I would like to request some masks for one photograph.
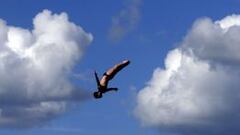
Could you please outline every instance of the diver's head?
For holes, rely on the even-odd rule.
[[[93,95],[95,98],[101,98],[102,97],[102,93],[98,91],[99,92],[94,92]]]

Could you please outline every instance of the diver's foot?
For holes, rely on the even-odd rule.
[[[115,88],[112,90],[117,91],[118,91],[118,88]]]

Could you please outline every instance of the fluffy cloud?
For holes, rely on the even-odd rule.
[[[137,117],[141,120],[144,125],[153,126],[158,128],[163,132],[170,132],[187,135],[197,134],[202,135],[220,135],[218,134],[238,135],[240,131],[239,127],[240,123],[240,109],[238,102],[240,99],[240,71],[239,67],[240,61],[240,38],[238,37],[240,34],[240,16],[236,15],[231,15],[219,21],[214,22],[208,18],[202,18],[196,21],[191,29],[188,33],[179,47],[169,52],[165,60],[165,69],[159,68],[155,69],[152,78],[138,94],[137,103],[135,110]]]
[[[33,20],[33,30],[30,30],[18,27],[8,26],[4,20],[0,20],[0,127],[27,127],[34,126],[51,119],[65,111],[67,103],[72,100],[81,100],[82,92],[74,87],[69,80],[71,74],[71,70],[76,62],[77,62],[83,53],[85,47],[91,42],[93,38],[91,34],[87,33],[79,26],[69,21],[66,13],[56,14],[52,14],[49,10],[45,10],[38,14]]]
[[[140,9],[139,9],[142,2],[142,0],[131,0],[131,2],[126,8],[122,9],[118,15],[113,17],[111,26],[109,30],[109,39],[116,42],[123,38],[123,37],[134,29],[138,23],[140,19],[141,14],[140,13]]]

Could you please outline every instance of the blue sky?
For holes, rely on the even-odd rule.
[[[6,21],[8,25],[18,26],[27,29],[33,29],[32,20],[34,16],[46,8],[54,13],[59,13],[64,12],[68,14],[70,21],[80,26],[87,32],[91,32],[94,38],[91,44],[87,47],[81,60],[74,67],[74,73],[83,75],[85,77],[75,78],[71,82],[89,91],[96,89],[92,72],[96,70],[101,74],[108,68],[124,59],[129,59],[132,63],[118,75],[110,85],[119,87],[120,90],[116,93],[106,94],[101,100],[90,100],[79,103],[75,103],[68,108],[66,112],[40,127],[22,129],[0,128],[0,134],[9,135],[63,135],[67,134],[72,135],[82,134],[89,135],[131,135],[135,134],[142,135],[153,135],[162,134],[156,129],[149,127],[143,127],[138,119],[134,117],[133,110],[135,103],[135,97],[138,91],[143,88],[147,81],[151,78],[153,70],[157,67],[163,67],[164,60],[169,50],[177,47],[192,25],[195,20],[202,17],[208,17],[214,20],[218,20],[228,15],[240,13],[239,0],[201,0],[197,1],[187,0],[153,0],[149,1],[143,0],[141,5],[137,7],[139,11],[140,18],[129,32],[128,31],[119,41],[111,41],[108,36],[112,23],[112,18],[118,16],[120,12],[133,3],[129,0],[116,1],[108,0],[97,1],[89,0],[70,1],[68,0],[55,1],[41,0],[36,1],[24,0],[10,0],[6,1],[1,1],[0,8],[0,18]]]

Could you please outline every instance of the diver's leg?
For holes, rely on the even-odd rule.
[[[104,87],[107,87],[108,83],[108,81],[112,79],[116,74],[118,72],[123,68],[129,64],[131,62],[128,60],[124,60],[126,61],[121,62],[123,63],[117,64],[112,68],[111,68],[103,74],[103,76],[101,80],[100,81],[100,85]],[[112,89],[115,90],[117,89]]]
[[[130,62],[129,60],[126,60],[122,62],[118,64],[117,64],[113,67],[108,70],[104,75],[106,75],[109,79],[110,80],[115,76],[117,72],[118,72],[128,65]]]

